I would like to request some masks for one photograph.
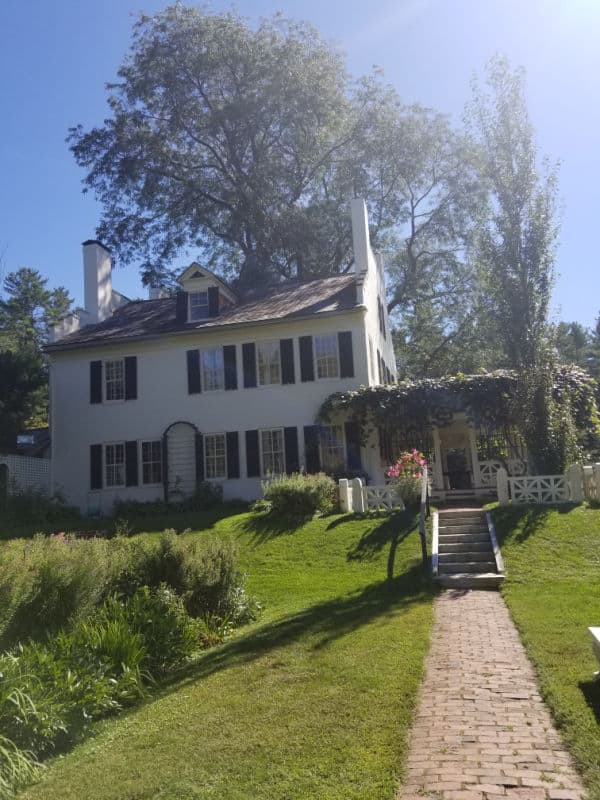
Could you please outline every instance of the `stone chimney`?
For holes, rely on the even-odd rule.
[[[83,244],[84,290],[84,300],[85,308],[91,324],[102,321],[112,315],[112,269],[110,251],[100,242],[96,240],[86,240]]]

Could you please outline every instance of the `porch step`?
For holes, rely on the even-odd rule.
[[[452,534],[453,533],[488,533],[487,527],[479,523],[445,524],[439,524],[439,532]]]
[[[492,551],[491,545],[489,541],[482,541],[476,542],[469,540],[462,542],[448,542],[444,540],[438,542],[438,551],[440,555],[442,554],[474,552],[486,552],[491,553]]]
[[[478,551],[444,552],[440,551],[438,554],[439,564],[453,564],[453,565],[472,562],[483,562],[491,564],[495,564],[492,548],[487,548],[484,550]]]
[[[452,575],[444,574],[438,575],[435,579],[438,584],[444,588],[453,589],[496,589],[501,585],[504,580],[504,575],[495,573],[482,573],[478,574],[461,573]]]
[[[477,533],[447,533],[439,532],[439,543],[453,543],[474,542],[481,543],[485,542],[490,543],[489,533],[485,532]]]
[[[487,573],[495,573],[496,568],[495,561],[464,561],[456,561],[439,563],[438,570],[438,574]]]

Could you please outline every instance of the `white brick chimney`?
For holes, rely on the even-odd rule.
[[[351,200],[351,216],[355,273],[358,278],[363,273],[368,271],[373,255],[370,244],[367,207],[365,201],[361,198],[355,198]]]
[[[110,251],[101,243],[96,240],[86,240],[83,244],[84,292],[85,310],[89,316],[89,323],[93,324],[102,321],[111,315],[113,309],[111,263]]]

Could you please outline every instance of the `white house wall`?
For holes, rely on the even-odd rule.
[[[51,354],[51,432],[53,447],[52,489],[64,491],[69,502],[85,510],[98,507],[102,512],[110,512],[116,499],[153,500],[163,498],[163,485],[128,487],[90,492],[90,445],[116,442],[159,439],[169,425],[180,420],[193,423],[201,433],[239,432],[240,479],[219,480],[223,485],[225,498],[251,499],[260,496],[260,479],[246,477],[245,430],[297,426],[300,464],[305,464],[303,426],[314,424],[316,414],[323,400],[331,393],[344,391],[374,382],[369,372],[367,328],[380,348],[387,347],[378,339],[377,312],[367,312],[368,325],[365,329],[365,310],[359,308],[340,314],[307,320],[192,333],[121,345],[58,351]],[[311,382],[301,383],[298,337],[309,334],[313,336],[351,330],[355,377],[346,379],[316,379]],[[291,337],[294,342],[295,384],[274,385],[243,389],[242,343],[266,341]],[[195,348],[206,348],[236,344],[238,389],[188,394],[186,351]],[[90,360],[137,356],[137,399],[90,404]],[[372,452],[364,452],[365,465],[373,459]],[[377,289],[367,283],[369,296]],[[388,347],[386,362],[392,367]]]

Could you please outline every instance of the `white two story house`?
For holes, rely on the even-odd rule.
[[[300,283],[284,283],[263,291],[239,295],[203,266],[193,263],[180,277],[181,290],[167,298],[152,290],[150,300],[129,301],[112,288],[110,252],[95,240],[83,244],[85,309],[70,316],[55,329],[53,342],[49,345],[52,455],[51,488],[85,511],[110,512],[116,500],[172,500],[192,493],[201,480],[221,483],[225,499],[260,497],[262,479],[271,474],[296,471],[366,472],[376,481],[384,478],[378,449],[362,447],[352,423],[322,427],[314,419],[323,400],[331,393],[395,380],[395,361],[386,308],[383,263],[370,247],[366,206],[361,199],[352,202],[354,269],[347,274]]]

